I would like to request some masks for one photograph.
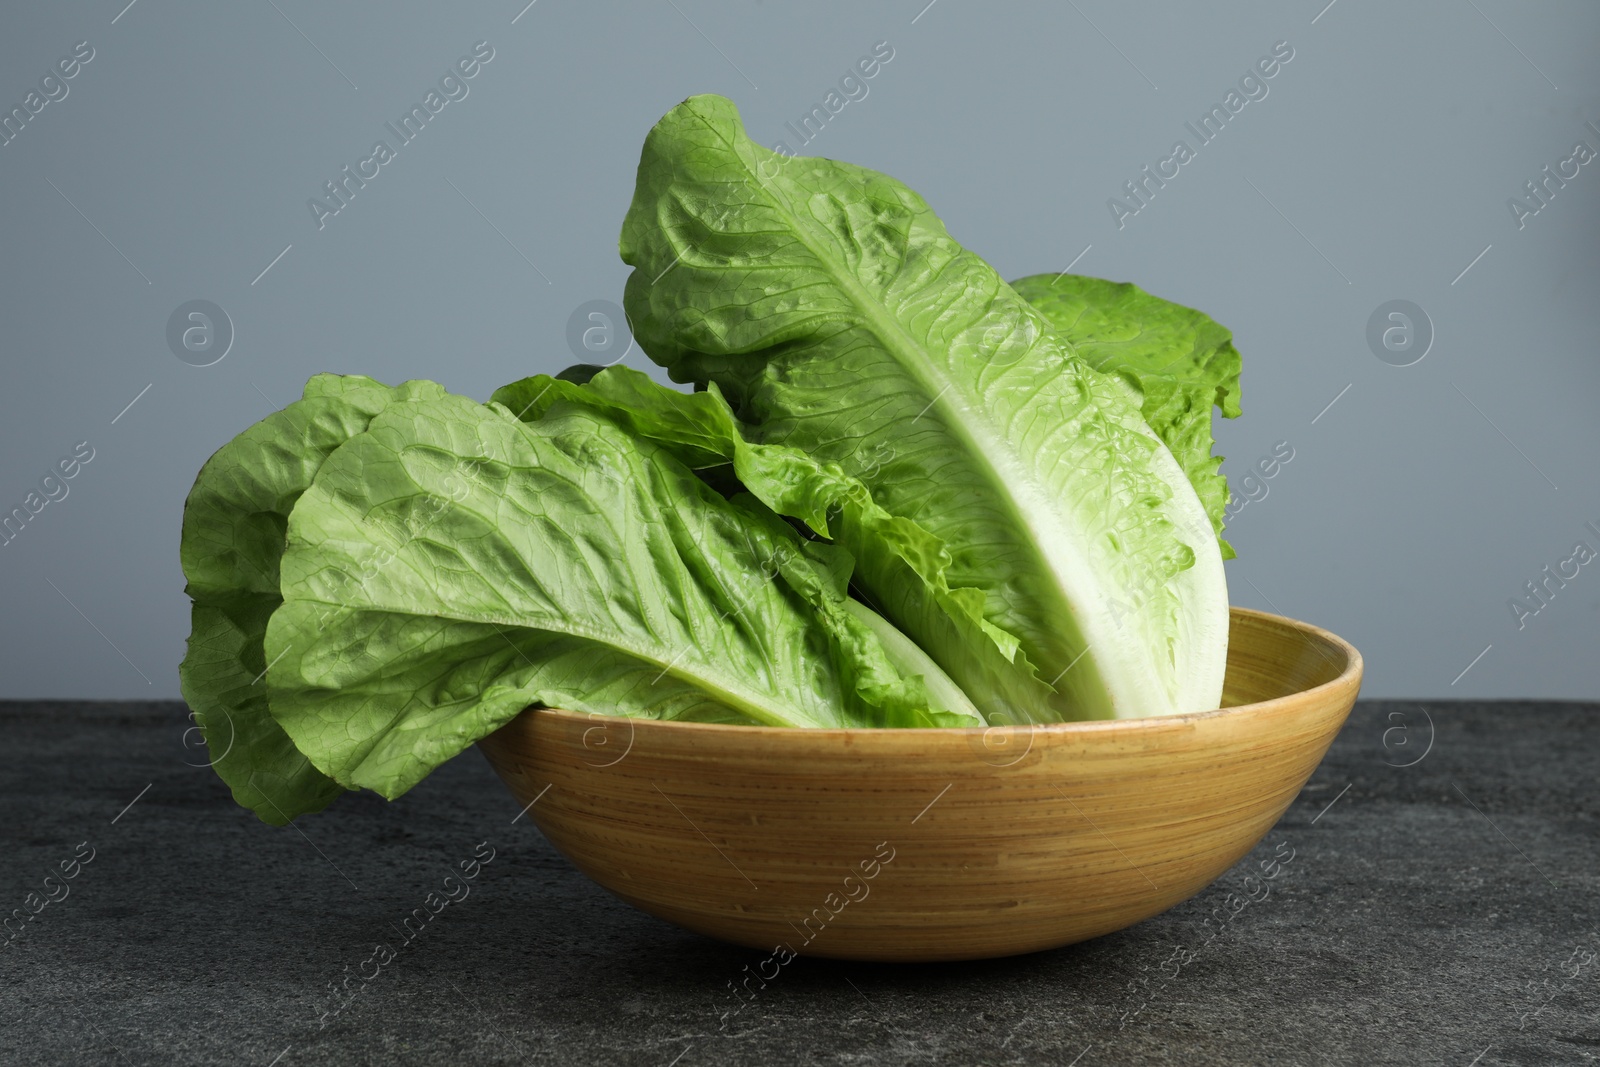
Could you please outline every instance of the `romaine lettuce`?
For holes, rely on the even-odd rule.
[[[236,801],[274,824],[323,808],[343,790],[293,744],[269,711],[264,643],[268,620],[282,602],[279,577],[288,515],[330,453],[370,425],[372,418],[391,404],[443,397],[443,388],[431,382],[410,382],[393,389],[365,377],[322,374],[309,379],[302,399],[256,423],[225,445],[204,465],[186,502],[179,555],[193,606],[187,653],[179,669],[181,691],[211,751],[211,765],[230,788]]]
[[[695,96],[670,112],[648,135],[621,241],[634,336],[691,394],[660,385],[636,369],[581,367],[511,383],[482,405],[430,383],[317,375],[299,400],[231,440],[202,468],[185,509],[181,552],[194,626],[179,677],[220,773],[238,801],[274,824],[320,809],[344,790],[366,788],[392,798],[532,704],[619,716],[806,727],[959,726],[1198,711],[1219,704],[1228,625],[1220,533],[1225,488],[1211,454],[1210,409],[1237,415],[1238,357],[1228,332],[1203,315],[1126,286],[1068,275],[1027,277],[1012,285],[952,239],[917,194],[884,175],[830,160],[779,157],[746,138],[730,101]]]
[[[624,296],[636,339],[677,381],[718,384],[757,441],[795,446],[863,481],[881,506],[934,534],[950,552],[949,585],[981,592],[984,620],[1021,641],[1015,667],[1056,689],[1046,705],[1016,706],[973,661],[973,649],[946,625],[948,615],[920,586],[892,583],[865,566],[857,579],[887,617],[933,655],[991,720],[1168,714],[1218,706],[1226,653],[1227,601],[1220,547],[1208,513],[1180,465],[1140,414],[1140,392],[1121,377],[1097,371],[981,259],[957,245],[917,194],[885,175],[833,160],[781,157],[747,138],[731,101],[698,95],[673,108],[648,134],[619,247],[632,272]]]
[[[1027,721],[1048,710],[1052,690],[1030,674],[1017,655],[1018,639],[984,618],[982,593],[972,588],[952,589],[947,576],[952,560],[939,539],[910,519],[884,510],[861,481],[803,451],[783,445],[752,443],[713,382],[705,391],[687,394],[660,385],[641,372],[620,366],[589,373],[531,377],[502,388],[492,397],[524,418],[537,420],[567,404],[600,409],[634,434],[670,448],[685,464],[701,470],[726,464],[725,480],[736,491],[747,490],[772,510],[800,522],[818,537],[832,538],[852,555],[858,584],[880,589],[915,590],[920,603],[927,605],[946,647],[959,649],[968,682],[979,677],[992,712],[996,693],[1004,696],[999,706],[1045,710],[1021,717],[993,716],[995,721]]]
[[[342,789],[369,788],[393,799],[468,745],[533,703],[607,714],[810,727],[982,725],[970,705],[916,646],[885,647],[878,622],[846,596],[852,561],[844,549],[807,540],[753,497],[723,498],[662,446],[633,436],[598,410],[575,406],[523,424],[501,405],[482,405],[418,382],[389,391],[363,379],[344,391],[372,398],[363,408],[305,423],[312,401],[292,405],[229,444],[204,469],[185,517],[184,560],[197,613],[185,688],[214,746],[227,716],[242,730],[218,765],[240,801],[274,823],[323,806]],[[247,603],[250,630],[230,643],[218,641],[213,614],[219,596]],[[259,473],[265,454],[278,476],[269,487]]]
[[[1048,319],[1059,335],[1073,345],[1078,354],[1099,370],[1120,374],[1141,388],[1141,413],[1181,465],[1221,536],[1227,499],[1226,481],[1217,471],[1223,458],[1212,456],[1211,410],[1215,405],[1227,419],[1239,416],[1239,380],[1241,361],[1229,331],[1200,312],[1150,295],[1135,285],[1070,274],[1039,274],[1011,282],[1012,287]],[[1224,558],[1234,557],[1232,547],[1221,541]]]

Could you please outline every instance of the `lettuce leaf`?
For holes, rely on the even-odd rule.
[[[505,408],[446,395],[422,404],[390,406],[326,459],[290,513],[281,570],[282,604],[268,622],[265,645],[270,712],[299,750],[340,786],[399,796],[443,762],[533,704],[604,714],[812,727],[933,725],[976,718],[932,715],[922,677],[903,673],[875,633],[847,604],[848,556],[836,547],[811,545],[756,500],[725,500],[665,448],[637,438],[599,411],[573,407],[524,424]]]
[[[1002,696],[999,707],[1047,708],[1052,694],[1018,653],[1019,639],[984,618],[982,592],[972,588],[951,588],[947,574],[953,560],[939,539],[909,519],[889,513],[874,500],[867,486],[834,463],[824,463],[804,451],[783,445],[752,443],[714,382],[701,392],[689,394],[662,386],[638,370],[619,366],[590,373],[534,376],[501,388],[490,399],[534,422],[567,405],[601,410],[633,434],[665,446],[693,469],[730,465],[733,484],[747,490],[775,513],[800,521],[816,536],[833,539],[849,551],[862,579],[875,588],[914,589],[920,602],[929,606],[947,647],[960,648],[967,676],[982,678],[983,693]],[[994,714],[994,722],[1023,721],[1016,715]],[[932,660],[916,668],[926,674]]]
[[[393,404],[444,396],[443,388],[431,382],[409,382],[393,389],[364,377],[323,374],[309,380],[302,399],[260,421],[219,449],[201,469],[185,505],[179,555],[192,602],[191,636],[179,672],[181,691],[206,741],[215,769],[237,801],[274,825],[322,808],[345,790],[308,761],[269,713],[264,642],[269,617],[280,606],[279,569],[288,515],[327,457]]]
[[[981,259],[957,245],[917,194],[885,175],[831,160],[777,156],[746,137],[731,101],[698,95],[671,110],[648,135],[619,246],[632,267],[624,298],[637,340],[678,381],[718,385],[756,442],[795,447],[863,482],[881,507],[935,536],[951,557],[945,572],[952,590],[976,590],[984,622],[1018,640],[1016,668],[1044,680],[1046,702],[1020,705],[994,679],[925,584],[900,582],[863,552],[856,580],[886,617],[931,654],[992,721],[1168,714],[1217,707],[1226,653],[1227,597],[1216,533],[1183,469],[1141,416],[1139,391],[1120,377],[1096,371]]]
[[[1038,274],[1011,282],[1013,288],[1048,319],[1059,335],[1073,345],[1078,354],[1099,370],[1121,374],[1142,390],[1141,413],[1183,468],[1221,537],[1228,494],[1225,478],[1217,471],[1223,459],[1212,455],[1211,411],[1214,405],[1227,419],[1239,416],[1240,355],[1232,343],[1231,332],[1200,312],[1153,296],[1135,285],[1069,274]],[[1220,541],[1224,558],[1235,558],[1230,544]]]

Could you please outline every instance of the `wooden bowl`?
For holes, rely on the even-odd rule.
[[[1354,703],[1363,670],[1359,652],[1332,633],[1278,616],[1233,608],[1223,709],[1180,716],[981,729],[796,729],[666,722],[531,709],[478,744],[547,838],[592,880],[648,913],[712,937],[771,952],[878,961],[931,961],[996,957],[1051,948],[1109,933],[1159,913],[1200,891],[1244,856],[1278,820],[1318,764]]]

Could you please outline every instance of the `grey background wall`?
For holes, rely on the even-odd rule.
[[[36,109],[0,149],[0,508],[22,507],[63,456],[93,453],[0,551],[0,696],[173,697],[188,622],[176,552],[183,496],[207,455],[323,370],[433,379],[479,399],[507,380],[569,364],[568,316],[590,299],[619,300],[625,272],[615,248],[643,135],[683,96],[712,90],[734,98],[756,138],[799,146],[789,130],[878,41],[894,56],[803,152],[844,158],[892,173],[923,193],[955,235],[1011,277],[1064,268],[1127,281],[1209,312],[1233,329],[1245,360],[1244,417],[1217,429],[1233,477],[1286,441],[1294,458],[1253,490],[1228,532],[1241,557],[1228,565],[1233,601],[1310,619],[1350,638],[1368,654],[1370,696],[1600,696],[1600,563],[1579,564],[1575,543],[1600,551],[1600,373],[1595,336],[1600,161],[1533,200],[1523,185],[1600,142],[1600,9],[1591,3],[1413,2],[979,5],[962,0],[804,6],[676,0],[620,5],[514,0],[437,4],[100,0],[70,5],[10,5],[0,23],[0,106]],[[478,41],[494,56],[417,138],[321,227],[306,202],[351,166]],[[1138,213],[1119,218],[1107,202],[1171,148],[1278,41],[1294,56]],[[214,302],[232,323],[232,345],[217,363],[222,324],[208,354],[176,356],[168,318],[196,298]],[[1389,300],[1410,300],[1427,316],[1389,322],[1398,353],[1368,342],[1368,320]],[[1541,607],[1524,588],[1567,560],[1580,569]],[[94,54],[68,81],[39,82],[82,41]]]

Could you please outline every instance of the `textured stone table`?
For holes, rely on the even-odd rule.
[[[1299,799],[1251,857],[1193,900],[1138,927],[1092,942],[1026,957],[962,965],[878,966],[797,959],[740,1011],[727,986],[763,957],[680,931],[618,902],[573,871],[524,818],[479,754],[467,752],[396,804],[354,794],[292,828],[270,829],[236,806],[184,737],[188,722],[180,704],[0,703],[0,910],[13,913],[0,954],[0,1063],[225,1064],[509,1063],[594,1064],[974,1064],[1577,1064],[1600,1060],[1600,809],[1595,789],[1600,707],[1568,704],[1362,703]],[[418,934],[401,921],[444,887],[448,874],[492,853]],[[1245,875],[1282,843],[1294,856],[1261,900],[1240,896]],[[343,1007],[330,986],[347,974],[379,972]],[[1202,922],[1210,914],[1232,915],[1218,934]],[[377,942],[398,947],[381,963],[373,958]],[[75,877],[44,880],[64,863]]]

